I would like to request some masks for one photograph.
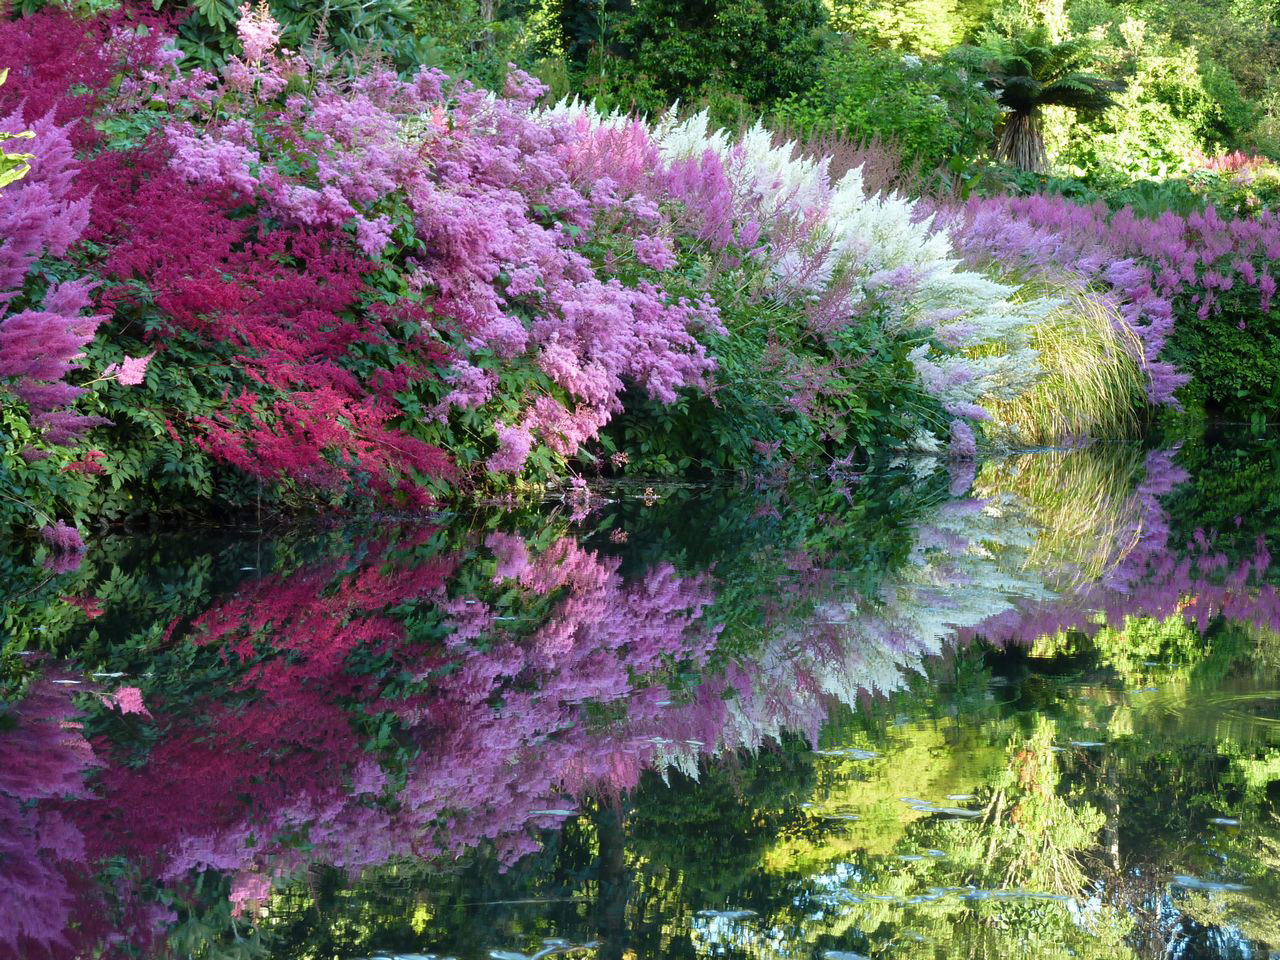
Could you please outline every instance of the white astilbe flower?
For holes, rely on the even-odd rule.
[[[897,194],[868,195],[857,167],[832,183],[828,158],[804,157],[795,141],[780,143],[759,122],[736,139],[712,125],[705,111],[681,120],[672,109],[649,126],[650,138],[665,163],[703,159],[709,152],[718,157],[733,194],[735,229],[751,221],[762,229],[765,293],[774,300],[804,305],[818,331],[831,334],[844,325],[865,322],[869,307],[893,336],[926,334],[932,342],[909,354],[923,385],[956,417],[980,418],[983,397],[1010,399],[1029,388],[1040,374],[1036,353],[1031,347],[1033,329],[1061,303],[1045,296],[1019,297],[1019,288],[965,268],[948,234],[918,212],[915,202]],[[616,113],[605,115],[576,100],[562,101],[541,114],[549,122],[582,122],[601,127],[621,127],[632,119]]]

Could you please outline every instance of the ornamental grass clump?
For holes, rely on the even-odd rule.
[[[1011,400],[992,398],[984,401],[993,416],[987,428],[987,437],[1003,446],[1015,447],[1104,438],[1130,437],[1137,433],[1145,403],[1146,376],[1143,365],[1142,344],[1125,323],[1114,302],[1104,294],[1080,288],[1078,284],[1047,279],[1025,281],[1022,290],[1041,289],[1061,302],[1034,328],[1030,339],[1042,374],[1034,385]]]

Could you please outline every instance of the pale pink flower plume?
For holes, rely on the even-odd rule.
[[[101,696],[102,701],[108,705],[116,707],[124,714],[140,714],[147,717],[152,716],[143,701],[140,688],[130,686],[120,688],[113,693]]]
[[[126,355],[124,361],[118,364],[113,363],[104,370],[102,375],[103,379],[113,377],[123,386],[136,386],[143,383],[148,365],[154,355],[154,351],[143,357],[134,358]]]
[[[273,17],[265,0],[261,0],[255,9],[246,3],[240,7],[241,17],[237,24],[237,33],[241,42],[246,59],[252,63],[260,61],[277,47],[280,39],[280,25]]]

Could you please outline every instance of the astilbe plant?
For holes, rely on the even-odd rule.
[[[1162,355],[1178,327],[1194,318],[1204,322],[1218,315],[1229,298],[1262,319],[1272,314],[1277,282],[1273,267],[1280,257],[1280,217],[1271,211],[1249,219],[1224,220],[1214,208],[1184,217],[1169,212],[1155,219],[1140,219],[1128,207],[1113,214],[1102,204],[1084,206],[1057,196],[973,198],[962,208],[944,214],[956,245],[972,264],[997,263],[1013,270],[1069,272],[1112,299],[1126,327],[1140,338],[1150,403],[1176,404],[1175,393],[1190,377]]]
[[[630,212],[603,178],[583,186],[571,182],[561,160],[566,131],[533,122],[528,107],[543,88],[514,70],[502,98],[460,82],[446,90],[443,74],[424,69],[408,81],[378,70],[352,79],[319,73],[302,57],[273,48],[265,33],[246,62],[233,59],[215,92],[216,113],[197,109],[189,120],[167,125],[173,170],[193,185],[253,201],[263,214],[295,231],[344,230],[362,255],[397,270],[402,281],[395,295],[421,302],[417,334],[435,349],[445,388],[425,414],[440,422],[492,402],[493,419],[510,423],[489,466],[516,473],[532,444],[512,438],[527,435],[561,456],[571,455],[620,409],[620,394],[629,382],[668,402],[680,388],[699,385],[711,366],[694,332],[718,323],[711,304],[670,297],[659,284],[642,276],[627,284],[597,269],[583,251],[603,213],[614,231],[634,231],[650,270],[671,264],[660,246],[638,229],[652,216],[647,206]],[[498,372],[515,372],[511,392],[497,392]],[[261,18],[242,21],[259,31]]]
[[[762,294],[762,303],[798,308],[804,314],[805,336],[824,343],[839,365],[844,336],[874,326],[895,339],[917,343],[909,356],[921,386],[955,420],[981,420],[989,416],[979,401],[984,397],[1012,398],[1029,387],[1039,374],[1029,333],[1056,305],[1050,297],[1018,296],[1016,287],[958,267],[956,252],[947,234],[919,216],[916,205],[896,193],[866,190],[858,167],[833,180],[828,172],[829,160],[805,155],[795,143],[781,143],[760,125],[737,138],[710,128],[706,114],[679,122],[670,114],[648,133],[668,171],[656,199],[679,205],[673,217],[724,270],[744,272]],[[553,122],[575,122],[581,139],[593,129],[616,130],[632,123],[625,118],[601,116],[583,105],[564,103],[547,114]],[[954,431],[966,450],[971,427]],[[931,432],[945,436],[952,432],[947,424],[934,424]],[[995,343],[1002,349],[980,352],[977,348]]]

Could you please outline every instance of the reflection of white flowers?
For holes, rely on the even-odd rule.
[[[910,54],[904,54],[901,59],[901,62],[906,66],[913,69],[918,68],[922,65],[921,59],[917,56]]]

